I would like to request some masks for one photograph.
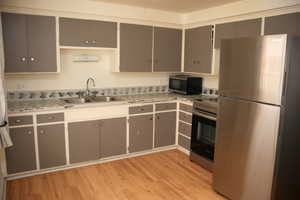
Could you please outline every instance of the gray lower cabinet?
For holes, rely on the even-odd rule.
[[[38,139],[38,148],[39,152],[40,168],[42,169],[59,166],[65,165],[66,163],[66,157],[65,136],[65,131],[64,124],[57,124],[53,125],[47,125],[39,126],[37,127]]]
[[[84,162],[85,161],[96,160],[100,158],[100,125],[99,120],[94,120],[96,121],[73,122],[68,124],[69,146],[70,163]]]
[[[265,35],[276,34],[283,34],[300,35],[300,24],[299,26],[300,18],[300,12],[296,13],[294,13],[276,16],[266,17],[265,20],[264,33]]]
[[[136,152],[152,149],[153,147],[153,115],[151,114],[152,115],[147,115],[131,116],[129,119],[129,153]]]
[[[154,40],[153,71],[156,72],[180,72],[181,70],[182,45],[182,30],[180,29],[175,29],[158,27],[154,27]]]
[[[152,72],[152,51],[153,31],[153,27],[149,26],[138,25],[132,24],[127,24],[121,23],[120,26],[120,72]]]
[[[126,132],[127,121],[125,117],[124,118],[120,118],[108,119],[100,120],[100,154],[101,158],[119,155],[124,154],[126,154]]]
[[[56,37],[56,24],[55,17],[49,16],[26,15],[10,13],[2,13],[2,20],[5,62],[5,72],[9,73],[30,72],[57,72],[57,60]]]
[[[213,41],[212,37],[213,33],[213,29],[212,31],[213,26],[203,26],[205,27],[200,27],[191,29],[187,29],[185,33],[185,55],[184,72],[206,73],[210,74],[212,71],[212,63]]]
[[[33,127],[24,127],[20,128],[11,128],[10,130],[10,134],[12,141],[14,145],[10,147],[9,147],[5,150],[6,154],[7,170],[8,174],[12,174],[15,173],[28,171],[37,169],[36,168],[36,156],[35,152],[34,133]]]
[[[155,114],[155,141],[154,146],[157,147],[161,147],[175,144],[176,132],[176,112],[174,111],[175,112],[171,112],[159,113]]]
[[[113,22],[109,22],[92,20],[74,19],[70,18],[59,18],[59,22],[60,32],[59,30],[60,38],[60,45],[67,46],[92,47],[117,48],[117,23]]]
[[[244,37],[258,36],[261,35],[261,28],[262,20],[263,19],[259,18],[258,19],[254,19],[241,21],[227,23],[221,24],[217,24],[215,27],[215,48],[220,48],[221,43],[221,39],[235,38]]]

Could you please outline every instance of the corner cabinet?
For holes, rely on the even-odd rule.
[[[117,23],[113,22],[109,22],[92,20],[75,19],[69,18],[59,18],[59,28],[60,44],[61,46],[84,47],[94,47],[113,48],[117,48]]]
[[[243,37],[260,36],[261,34],[261,28],[262,20],[263,19],[259,18],[258,19],[254,19],[241,21],[228,23],[221,24],[217,24],[215,27],[215,48],[220,48],[221,44],[221,39],[226,39]]]
[[[278,34],[283,34],[300,35],[300,24],[299,26],[300,18],[300,12],[296,13],[294,13],[282,15],[267,17],[265,19],[264,33],[265,35]]]
[[[212,72],[212,64],[213,42],[213,26],[208,25],[210,26],[199,27],[191,29],[186,29],[185,32],[185,53],[184,72],[188,72],[206,74],[211,74]]]
[[[165,146],[174,145],[175,144],[176,136],[176,111],[172,111],[174,112],[170,112],[156,113],[155,116],[155,136],[154,147],[156,148]]]
[[[2,13],[3,40],[4,44],[5,64],[5,73],[21,73],[44,72],[58,72],[56,36],[56,21],[55,17],[48,16],[28,15],[8,13]]]

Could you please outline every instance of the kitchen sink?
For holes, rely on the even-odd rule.
[[[105,96],[84,96],[86,97],[70,98],[63,99],[61,100],[68,104],[76,104],[93,103],[110,102],[120,101],[121,99],[117,97]]]

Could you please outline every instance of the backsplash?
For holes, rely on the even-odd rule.
[[[7,97],[9,101],[35,100],[46,99],[53,99],[66,98],[77,97],[86,90],[80,89],[75,90],[53,90],[31,91],[7,91]],[[162,85],[160,86],[153,86],[131,87],[127,87],[105,88],[90,88],[91,94],[98,96],[110,96],[133,95],[142,94],[161,93],[165,93],[169,92],[167,85]],[[203,94],[208,95],[218,95],[218,89],[207,88],[203,88]]]

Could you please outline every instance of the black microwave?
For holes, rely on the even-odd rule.
[[[169,81],[169,91],[177,93],[186,95],[190,95],[201,94],[202,92],[202,78],[198,77],[186,76],[170,76]]]

